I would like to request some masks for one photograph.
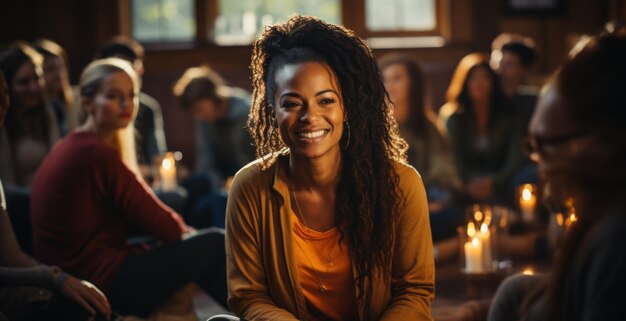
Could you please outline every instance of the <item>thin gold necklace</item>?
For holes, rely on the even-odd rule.
[[[318,272],[315,268],[305,249],[300,246],[305,256],[317,278],[319,283],[318,291],[321,293],[327,292],[328,288]],[[288,172],[288,177],[290,189],[298,210],[298,215],[302,220],[308,232],[310,232],[309,226],[305,219],[297,198],[295,192],[292,181],[291,182],[291,177]],[[327,272],[329,271],[330,267],[334,265],[334,260],[336,259],[329,255],[327,256],[328,264],[326,264]],[[302,239],[313,249],[321,262],[321,257],[318,252],[314,245],[305,238]]]

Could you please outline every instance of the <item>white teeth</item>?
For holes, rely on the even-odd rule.
[[[310,132],[302,132],[298,133],[298,136],[302,138],[307,138],[312,139],[310,138],[315,138],[319,137],[323,135],[325,131],[323,130],[318,130],[320,131]]]

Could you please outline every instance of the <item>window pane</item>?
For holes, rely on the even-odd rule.
[[[373,31],[416,31],[433,30],[436,26],[435,0],[366,0],[366,25],[368,30]]]
[[[312,1],[290,0],[219,0],[219,14],[216,20],[215,31],[215,42],[219,44],[231,45],[236,44],[246,44],[251,43],[256,36],[263,30],[264,26],[281,21],[286,21],[291,14],[295,13],[316,16],[328,22],[340,24],[340,0],[320,0]]]
[[[140,41],[154,42],[183,41],[191,41],[195,36],[195,13],[194,0],[132,0],[131,4],[132,18],[132,29],[133,37]]]

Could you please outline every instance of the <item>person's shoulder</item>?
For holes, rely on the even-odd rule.
[[[234,99],[243,100],[247,100],[248,102],[251,98],[251,94],[248,91],[238,87],[228,87],[229,96]]]
[[[249,163],[243,167],[235,174],[233,182],[233,188],[259,188],[263,186],[267,186],[269,182],[273,179],[274,171],[275,173],[276,162],[267,168],[263,169],[263,158],[259,158]]]
[[[451,123],[458,122],[462,118],[463,118],[465,114],[463,106],[457,103],[448,102],[441,107],[439,111],[438,118],[438,123],[444,128]]]
[[[517,95],[525,97],[531,97],[536,98],[539,94],[539,87],[535,86],[527,85],[517,86],[516,93]]]
[[[159,103],[156,99],[149,95],[144,92],[140,92],[139,95],[139,101],[140,105],[145,105],[143,106],[147,107],[152,110],[160,110],[161,108]]]
[[[395,160],[394,161],[394,169],[399,178],[399,184],[402,189],[406,187],[416,186],[417,185],[422,184],[422,179],[419,173],[414,167],[407,163]]]
[[[224,90],[225,94],[231,102],[231,104],[249,106],[251,101],[251,96],[249,92],[241,88],[235,87],[226,87]]]
[[[78,131],[74,131],[68,135],[56,144],[55,149],[62,149],[64,153],[69,150],[73,150],[81,154],[81,158],[87,160],[97,160],[101,161],[117,157],[119,158],[119,152],[113,147],[107,144],[100,139],[93,133]]]
[[[438,118],[441,119],[447,119],[459,111],[460,107],[457,103],[448,102],[446,103],[440,107],[438,114]]]
[[[600,221],[591,231],[589,235],[590,238],[589,243],[594,244],[599,247],[603,247],[619,249],[621,253],[621,244],[626,243],[626,213],[620,211],[618,212],[612,213]],[[617,248],[610,245],[612,244],[617,245]]]

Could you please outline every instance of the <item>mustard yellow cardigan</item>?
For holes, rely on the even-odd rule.
[[[261,170],[258,160],[240,170],[236,175],[229,195],[226,213],[226,244],[228,289],[229,293],[228,304],[237,315],[248,320],[282,321],[287,320],[308,320],[307,308],[298,277],[297,266],[293,255],[292,224],[289,212],[291,206],[287,182],[281,179],[279,161],[266,170]],[[400,189],[406,198],[397,225],[391,280],[386,282],[374,277],[372,299],[369,307],[360,302],[358,309],[360,320],[431,320],[431,303],[434,297],[434,267],[427,201],[422,181],[416,170],[408,165],[396,163],[395,168],[400,177]]]

